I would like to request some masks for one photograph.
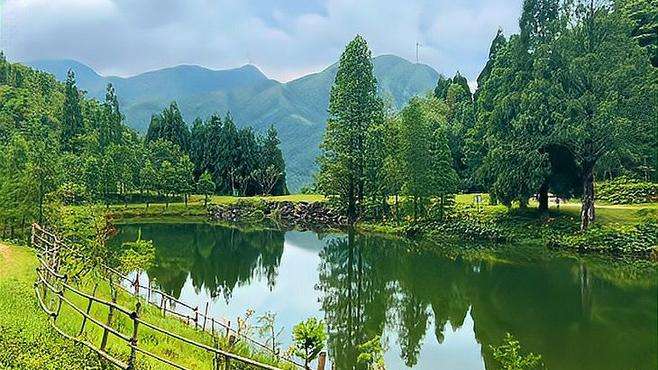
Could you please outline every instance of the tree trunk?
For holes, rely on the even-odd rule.
[[[581,210],[581,231],[586,230],[595,219],[594,202],[594,180],[593,175],[592,166],[586,166],[587,169],[583,177],[583,190]]]
[[[549,209],[548,189],[549,187],[548,180],[544,180],[539,189],[538,199],[539,203],[538,210],[543,214],[547,214]]]

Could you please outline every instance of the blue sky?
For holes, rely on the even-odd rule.
[[[305,0],[301,1],[247,0],[240,1],[212,0],[2,0],[0,46],[11,60],[24,61],[39,59],[75,59],[89,65],[104,75],[132,75],[149,70],[180,64],[196,64],[216,69],[236,67],[252,62],[272,78],[285,81],[322,69],[337,60],[346,43],[358,33],[365,37],[375,55],[393,54],[415,61],[415,43],[420,42],[420,61],[451,77],[458,69],[471,81],[475,79],[486,61],[490,41],[501,26],[507,35],[516,32],[522,0],[477,1],[473,0],[414,0],[402,1],[380,0]]]

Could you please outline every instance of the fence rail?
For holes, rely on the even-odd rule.
[[[230,369],[233,362],[259,369],[275,370],[280,368],[266,364],[220,349],[218,345],[210,346],[169,331],[146,321],[141,316],[141,304],[138,299],[134,309],[125,308],[113,301],[108,301],[95,296],[97,285],[91,294],[69,283],[67,275],[59,273],[60,257],[62,250],[68,247],[57,236],[35,224],[32,228],[32,244],[38,251],[39,265],[37,269],[37,277],[34,287],[36,296],[42,310],[49,315],[52,327],[64,337],[83,344],[107,360],[120,369],[134,369],[138,353],[174,368],[187,369],[184,366],[140,347],[139,328],[144,327],[208,353],[213,357],[213,369]],[[280,356],[264,345],[230,328],[230,321],[227,325],[207,314],[207,305],[205,313],[200,313],[198,308],[180,301],[156,289],[139,285],[138,277],[133,281],[126,276],[115,270],[105,266],[108,273],[133,283],[133,292],[120,283],[115,283],[109,278],[109,283],[121,288],[134,295],[140,297],[139,288],[146,289],[148,298],[146,301],[162,310],[163,314],[173,313],[195,328],[210,332],[217,344],[215,325],[225,329],[230,343],[234,343],[239,338],[261,349],[269,351],[267,354],[296,367],[302,366],[290,359]],[[78,336],[68,334],[56,324],[63,306],[69,307],[82,317],[81,325]],[[130,349],[128,360],[118,358],[107,350],[109,334],[117,338]],[[165,309],[166,303],[159,306],[150,299],[153,294],[160,294],[162,302],[168,300],[194,311],[193,316],[183,314],[172,309]],[[125,315],[132,323],[131,334],[122,333],[111,325],[115,314]],[[102,329],[101,343],[97,345],[82,337],[88,322]],[[106,323],[90,314],[93,304],[105,307],[108,313]],[[70,297],[77,296],[79,300],[86,301],[86,307],[78,307]]]

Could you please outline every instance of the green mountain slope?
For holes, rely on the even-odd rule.
[[[115,86],[128,125],[141,132],[145,132],[152,114],[161,110],[173,100],[177,101],[185,119],[190,124],[196,116],[205,118],[214,113],[224,114],[229,111],[240,126],[250,125],[260,132],[272,123],[277,127],[287,165],[289,188],[294,191],[311,181],[327,115],[328,97],[337,69],[336,63],[322,71],[285,83],[269,79],[256,66],[248,65],[236,69],[212,70],[198,66],[184,65],[148,72],[132,77],[102,77],[86,65],[70,60],[48,60],[29,63],[33,67],[52,73],[60,80],[65,80],[67,69],[72,68],[76,73],[79,88],[87,91],[89,96],[103,99],[105,83],[111,82]],[[413,63],[394,55],[383,55],[374,58],[375,74],[378,79],[381,94],[392,107],[400,108],[413,96],[425,93],[433,89],[438,78],[438,72],[426,65]]]

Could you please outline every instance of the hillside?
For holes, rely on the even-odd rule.
[[[238,124],[242,126],[250,125],[260,132],[272,123],[277,127],[287,165],[289,187],[294,191],[311,180],[325,124],[329,92],[337,71],[337,64],[333,64],[322,71],[285,83],[269,79],[257,67],[250,65],[228,70],[213,70],[198,66],[184,65],[152,71],[129,77],[102,76],[86,65],[72,60],[43,60],[29,63],[33,67],[53,74],[60,80],[64,80],[69,68],[76,72],[78,87],[86,91],[90,97],[103,98],[106,83],[111,82],[116,88],[127,124],[138,131],[145,132],[152,114],[159,111],[173,100],[177,101],[186,121],[190,124],[196,116],[205,118],[214,113],[224,114],[230,111]],[[425,64],[415,64],[394,55],[382,55],[373,59],[381,95],[395,108],[402,107],[410,97],[432,90],[439,76],[435,70]]]

